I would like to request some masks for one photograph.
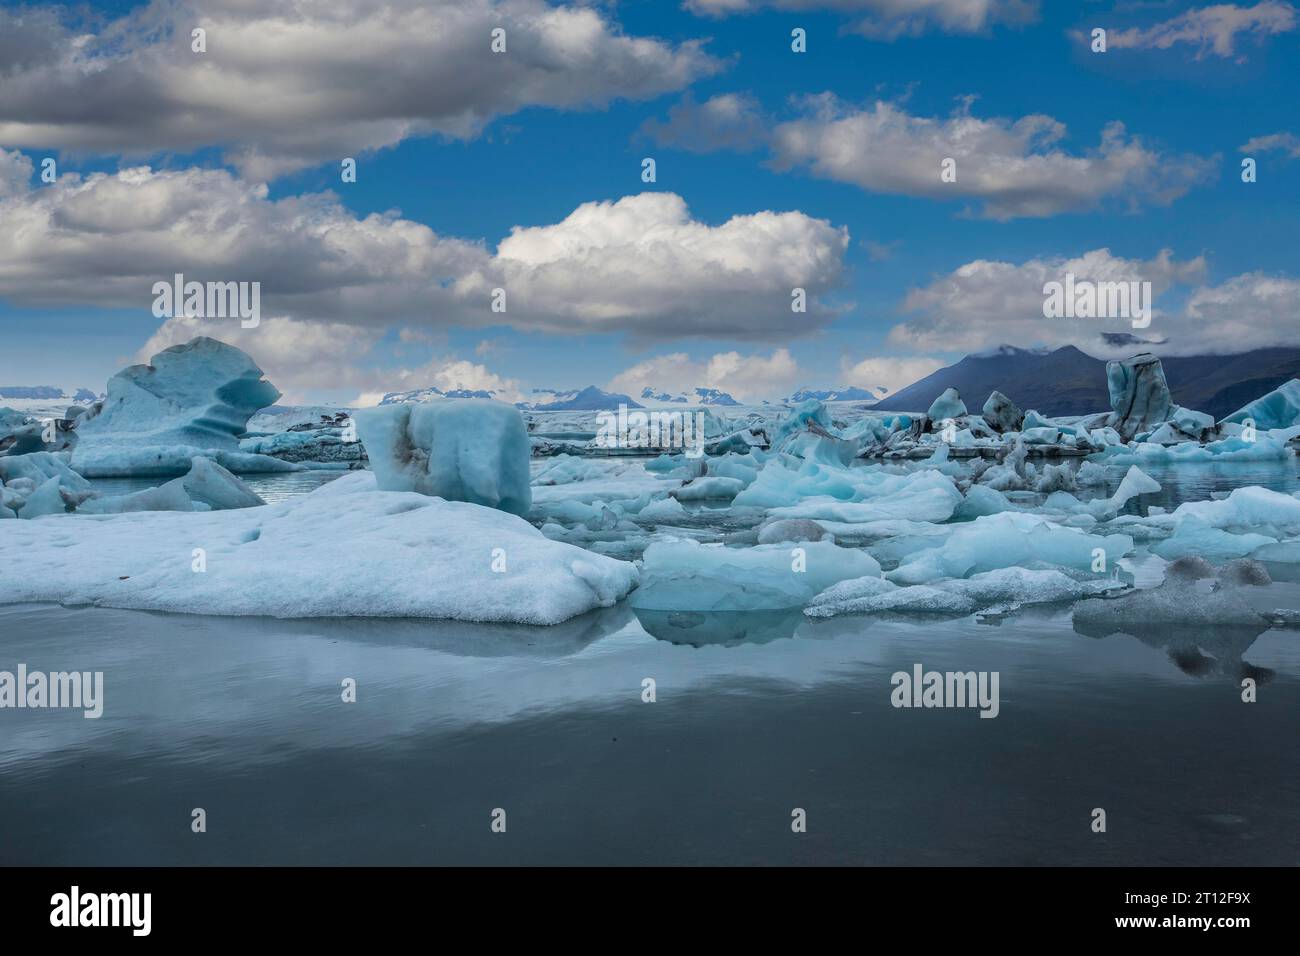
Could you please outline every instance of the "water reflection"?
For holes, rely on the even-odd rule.
[[[637,619],[646,632],[660,640],[675,644],[701,647],[713,645],[732,646],[743,644],[763,644],[792,637],[807,621],[800,607],[772,610],[724,611],[657,610],[637,607],[633,609]]]

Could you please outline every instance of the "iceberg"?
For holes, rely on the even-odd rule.
[[[199,502],[214,510],[219,510],[254,507],[265,505],[263,499],[250,489],[242,480],[214,461],[201,457],[195,457],[191,469],[180,481],[185,493],[194,501]]]
[[[18,456],[39,452],[52,452],[69,450],[75,443],[77,436],[73,429],[74,423],[71,417],[46,420],[39,420],[6,408],[0,408],[0,456]]]
[[[1132,441],[1139,433],[1151,431],[1155,426],[1170,419],[1174,406],[1160,360],[1152,353],[1140,353],[1133,357],[1107,363],[1107,380],[1109,395],[1113,411],[1105,423],[1117,431],[1125,442]]]
[[[1114,633],[1130,633],[1140,637],[1147,632],[1173,627],[1188,628],[1257,624],[1261,631],[1269,626],[1264,614],[1269,609],[1260,603],[1251,589],[1268,585],[1272,581],[1263,565],[1249,559],[1231,562],[1216,572],[1204,559],[1192,556],[1173,562],[1166,570],[1165,580],[1156,587],[1132,591],[1115,598],[1084,601],[1075,607],[1073,623],[1076,631],[1094,637],[1104,637]]]
[[[372,474],[356,471],[305,495],[268,506],[201,513],[152,512],[14,523],[0,535],[0,594],[5,602],[54,602],[188,613],[283,617],[403,617],[549,625],[619,601],[637,584],[636,566],[551,540],[519,517],[494,509],[407,492],[379,492]],[[206,571],[195,572],[195,549],[203,549]],[[349,574],[348,567],[365,568],[365,574]]]
[[[177,478],[156,487],[125,495],[97,497],[85,501],[75,508],[78,515],[95,515],[126,514],[134,512],[191,512],[197,510],[209,510],[205,504],[196,510],[195,504],[187,492],[183,478]]]
[[[934,423],[948,419],[954,419],[968,415],[967,408],[956,389],[949,387],[932,403],[927,413],[927,417]]]
[[[771,441],[771,450],[808,460],[834,465],[846,465],[855,458],[859,451],[857,442],[844,439],[837,431],[824,404],[817,399],[809,399],[794,408],[791,412],[776,428]]]
[[[989,426],[999,433],[1019,431],[1022,425],[1024,415],[1021,411],[1009,398],[999,391],[994,390],[990,395],[982,409],[982,416]]]
[[[407,491],[486,506],[519,515],[527,515],[531,506],[528,433],[519,411],[509,404],[487,399],[437,399],[422,403],[389,405],[356,411],[354,418],[379,488],[386,491]]]
[[[107,398],[100,407],[81,416],[76,422],[77,441],[71,464],[86,477],[180,475],[189,471],[194,456],[218,458],[232,471],[279,470],[290,467],[259,455],[239,456],[238,440],[251,416],[261,408],[273,404],[281,393],[263,378],[263,371],[241,350],[204,336],[153,355],[150,364],[130,366],[109,379]]]
[[[1293,427],[1300,424],[1300,380],[1292,379],[1279,387],[1224,418],[1222,422],[1242,424],[1248,419],[1254,421],[1256,429],[1265,430]]]
[[[746,486],[741,479],[729,477],[704,477],[689,480],[669,493],[679,501],[698,501],[722,499],[732,499]]]
[[[683,539],[653,542],[644,553],[641,585],[630,600],[632,608],[665,611],[751,611],[801,607],[812,597],[840,580],[880,575],[880,564],[864,551],[842,548],[827,540],[735,548]]]
[[[1097,559],[1098,550],[1104,554],[1106,573],[1115,568],[1117,560],[1133,550],[1133,539],[1125,534],[1092,535],[1075,528],[1061,526],[1036,515],[1016,512],[1000,512],[957,526],[942,544],[913,553],[885,577],[897,584],[927,584],[945,578],[964,578],[980,572],[1012,567],[1051,567],[1090,571]]]

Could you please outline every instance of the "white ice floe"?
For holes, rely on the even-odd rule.
[[[1248,560],[1231,562],[1216,570],[1200,557],[1186,557],[1169,565],[1164,582],[1153,588],[1136,590],[1115,598],[1084,601],[1074,608],[1073,623],[1076,630],[1097,637],[1119,632],[1141,634],[1173,627],[1216,627],[1253,624],[1261,631],[1269,626],[1266,616],[1271,608],[1264,587],[1271,582],[1267,570],[1257,562]],[[1183,631],[1188,638],[1197,636],[1195,631]]]
[[[1104,571],[1097,572],[1099,577],[1106,577],[1119,559],[1133,550],[1133,538],[1123,534],[1095,535],[1054,523],[1032,514],[1003,512],[955,526],[941,544],[911,554],[885,577],[897,584],[923,584],[946,578],[963,578],[981,572],[1010,567],[1053,567],[1087,571],[1100,564],[1098,558],[1104,554]]]
[[[198,514],[158,512],[12,522],[0,536],[0,594],[6,602],[47,601],[205,614],[292,617],[426,617],[472,621],[553,624],[623,598],[638,580],[636,566],[549,540],[524,520],[499,510],[412,493],[377,491],[373,475],[355,472],[304,496],[274,505]],[[204,570],[196,570],[200,551]]]
[[[1235,488],[1226,498],[1183,503],[1172,512],[1120,519],[1115,525],[1141,527],[1160,539],[1150,550],[1167,559],[1197,555],[1217,559],[1244,557],[1262,547],[1300,534],[1300,498],[1256,486]]]
[[[978,574],[966,579],[936,581],[933,585],[900,586],[890,581],[871,577],[844,581],[817,595],[803,613],[813,617],[829,617],[843,614],[881,612],[968,614],[978,610],[996,607],[1003,609],[1030,604],[1070,601],[1125,587],[1117,580],[1089,578],[1052,569],[1033,570],[1019,567],[1008,567]]]

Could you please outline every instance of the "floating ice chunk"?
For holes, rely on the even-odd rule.
[[[1279,387],[1224,418],[1223,422],[1242,424],[1249,418],[1255,423],[1256,428],[1262,431],[1279,428],[1287,428],[1300,424],[1300,380],[1292,379]]]
[[[1257,530],[1264,529],[1281,532],[1300,533],[1300,500],[1295,497],[1258,486],[1234,488],[1226,498],[1219,500],[1185,502],[1172,513],[1172,522],[1175,526],[1181,521],[1197,517],[1211,527],[1233,530]]]
[[[794,408],[789,416],[777,426],[771,442],[772,450],[812,461],[844,465],[850,463],[858,453],[858,441],[843,439],[835,429],[825,405],[817,399],[809,399]]]
[[[443,399],[420,403],[383,406],[356,411],[354,419],[381,491],[413,491],[454,501],[467,501],[524,516],[531,506],[528,434],[518,410],[504,403],[485,399]]]
[[[38,420],[19,415],[15,418],[11,415],[8,420],[0,417],[0,456],[19,456],[33,453],[67,451],[75,445],[77,437],[70,420],[64,419]],[[9,409],[0,409],[0,413],[8,413]]]
[[[982,414],[985,421],[997,432],[1008,432],[1019,431],[1022,426],[1024,415],[1014,402],[1002,393],[995,390],[990,395],[983,407]]]
[[[1058,444],[1063,436],[1061,430],[1056,426],[1025,428],[1020,434],[1025,443],[1033,445]]]
[[[197,510],[211,510],[206,503],[197,509],[186,490],[185,478],[177,478],[156,487],[125,495],[92,498],[81,503],[76,510],[77,515],[112,515],[136,512],[189,512]]]
[[[1213,626],[1257,624],[1263,629],[1269,624],[1262,614],[1266,599],[1262,594],[1252,594],[1251,584],[1264,585],[1270,581],[1266,570],[1256,562],[1234,562],[1217,573],[1217,581],[1207,580],[1197,565],[1171,569],[1166,579],[1158,587],[1137,590],[1113,599],[1084,601],[1075,607],[1073,621],[1076,631],[1098,638],[1120,631],[1137,635],[1175,626],[1185,629],[1189,626]]]
[[[933,422],[938,422],[948,419],[954,419],[968,415],[967,407],[956,389],[950,387],[934,400],[927,413],[927,417]]]
[[[50,452],[36,452],[19,456],[0,456],[0,480],[7,485],[24,478],[31,480],[36,487],[51,478],[58,478],[59,484],[72,490],[87,491],[91,488],[90,481],[69,467],[66,454]]]
[[[760,466],[751,455],[742,455],[730,454],[724,457],[709,459],[706,464],[706,475],[713,477],[726,477],[739,479],[746,487],[756,479]]]
[[[1116,580],[1073,577],[1055,569],[1032,569],[1009,567],[977,574],[967,579],[946,580],[934,585],[899,586],[887,580],[866,578],[842,582],[817,595],[805,610],[806,616],[829,617],[841,614],[889,611],[916,613],[968,614],[980,609],[1070,601],[1125,587]]]
[[[1259,561],[1279,563],[1300,563],[1300,540],[1289,540],[1263,545],[1250,554],[1250,557]]]
[[[549,461],[532,479],[532,484],[537,486],[558,485],[606,477],[609,472],[604,462],[560,453]]]
[[[1194,515],[1189,515],[1179,521],[1172,537],[1152,546],[1152,552],[1166,559],[1173,559],[1189,556],[1202,556],[1219,559],[1244,557],[1267,545],[1276,543],[1276,538],[1248,532],[1232,533],[1216,528]]]
[[[1159,492],[1161,488],[1159,482],[1147,475],[1135,465],[1129,468],[1116,491],[1109,500],[1110,507],[1117,512],[1131,499],[1143,494]]]
[[[1171,412],[1171,423],[1188,436],[1195,439],[1199,439],[1208,431],[1214,429],[1216,423],[1211,415],[1175,405]]]
[[[846,469],[806,461],[793,469],[777,459],[767,463],[750,485],[737,495],[733,502],[736,507],[758,507],[767,508],[792,504],[806,497],[823,495],[845,500],[853,498],[858,492],[860,487]]]
[[[1055,465],[1045,464],[1034,483],[1034,490],[1040,493],[1050,494],[1054,492],[1070,490],[1076,488],[1074,473],[1068,464],[1060,463]]]
[[[1116,429],[1125,441],[1131,441],[1140,432],[1146,432],[1170,418],[1174,407],[1160,360],[1152,353],[1141,353],[1125,360],[1107,362],[1107,382],[1113,412],[1106,424]]]
[[[364,446],[358,440],[348,440],[348,432],[343,426],[328,426],[311,429],[281,431],[272,434],[240,439],[239,450],[246,453],[270,456],[293,462],[335,462],[345,465],[355,463],[359,464],[365,459]]]
[[[643,522],[662,523],[677,521],[685,517],[687,512],[678,500],[672,497],[665,497],[651,502],[636,513],[636,519]]]
[[[684,460],[685,455],[670,455],[661,453],[658,457],[646,463],[645,467],[648,471],[664,473],[674,471]]]
[[[563,507],[565,502],[621,504],[629,511],[633,511],[678,486],[679,482],[661,477],[647,470],[640,462],[621,458],[600,458],[587,460],[582,468],[582,479],[552,485],[540,484],[531,488],[534,514],[547,515],[558,514],[554,509]]]
[[[1107,570],[1134,547],[1132,537],[1122,534],[1094,535],[1072,528],[1064,527],[1034,515],[1014,512],[1001,512],[958,526],[941,546],[925,549],[913,555],[885,577],[898,584],[929,583],[942,578],[963,578],[976,573],[1008,567],[1049,566],[1090,571],[1097,559],[1096,551],[1103,551]]]
[[[266,503],[241,480],[229,471],[210,459],[197,457],[193,461],[191,471],[181,479],[184,490],[190,498],[215,510],[261,506]]]
[[[1077,485],[1096,485],[1105,484],[1108,480],[1107,468],[1092,461],[1084,461],[1078,469],[1075,475],[1075,481]]]
[[[879,576],[880,564],[864,551],[841,548],[828,541],[764,545],[738,549],[686,540],[653,542],[645,552],[641,586],[630,600],[634,608],[689,611],[756,610],[801,607],[813,596],[838,581],[853,577]]]
[[[768,544],[792,541],[819,541],[829,536],[823,526],[814,521],[800,518],[790,518],[772,521],[759,528],[758,538],[759,544]]]
[[[1089,443],[1098,448],[1103,448],[1114,445],[1121,445],[1124,443],[1123,439],[1115,429],[1110,427],[1104,427],[1091,429],[1088,434]]]
[[[416,617],[550,625],[620,599],[637,583],[636,566],[552,541],[522,519],[495,509],[408,493],[378,491],[372,474],[356,471],[303,496],[266,507],[197,513],[155,512],[37,522],[0,533],[0,594],[6,602],[48,601],[194,613],[288,617]],[[193,573],[191,551],[199,546],[207,552],[208,574]],[[339,556],[366,573],[348,573]]]
[[[849,523],[896,519],[932,522],[948,521],[963,499],[950,478],[934,471],[916,472],[907,484],[893,491],[887,491],[863,501],[853,502],[838,501],[831,498],[812,498],[791,506],[772,508],[770,513],[773,517],[819,519]]]
[[[746,485],[741,479],[725,477],[704,477],[690,480],[674,490],[670,491],[670,495],[681,501],[697,501],[713,499],[733,499]]]
[[[1007,497],[999,491],[982,484],[974,484],[968,489],[962,502],[955,511],[953,517],[962,520],[970,520],[980,516],[993,514],[1014,509]]]
[[[70,508],[62,495],[59,477],[51,477],[43,482],[29,495],[25,498],[17,512],[19,517],[29,519],[50,515],[66,513]]]

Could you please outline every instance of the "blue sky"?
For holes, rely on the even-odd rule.
[[[707,0],[690,7],[643,1],[594,6],[602,33],[550,51],[545,71],[591,87],[594,106],[568,89],[533,95],[539,81],[526,76],[465,128],[456,116],[420,116],[421,81],[456,87],[456,75],[405,73],[391,47],[369,64],[366,4],[339,2],[323,6],[356,23],[357,51],[319,52],[300,78],[309,96],[313,70],[363,68],[330,97],[372,83],[361,106],[413,128],[375,134],[351,108],[305,107],[301,131],[256,115],[259,95],[270,103],[296,82],[292,31],[278,39],[266,24],[248,24],[284,47],[273,71],[224,46],[242,5],[206,4],[169,22],[173,29],[212,15],[209,52],[174,68],[218,65],[217,92],[194,94],[222,116],[209,124],[164,104],[189,75],[120,85],[118,121],[77,116],[77,83],[21,46],[0,44],[0,66],[55,91],[43,107],[34,95],[0,92],[0,150],[31,160],[28,182],[0,191],[0,222],[23,223],[31,244],[0,250],[0,383],[103,387],[107,376],[145,350],[201,331],[243,346],[292,399],[342,401],[425,384],[495,388],[518,396],[535,387],[716,385],[753,398],[785,395],[797,384],[902,385],[980,346],[1073,343],[1101,355],[1098,323],[1055,324],[1035,312],[1041,276],[1067,270],[1155,280],[1159,314],[1148,334],[1183,354],[1297,343],[1296,258],[1300,20],[1289,3],[1227,4],[1230,14],[1205,20],[1203,3],[993,3],[987,23],[954,22],[964,0],[934,0],[923,15],[899,22],[888,0],[771,4],[724,16]],[[644,222],[605,250],[573,256],[544,276],[461,249],[406,252],[403,221],[491,256],[515,226],[535,227],[540,244],[572,242],[554,228],[586,203],[612,202],[650,192],[680,196],[693,228],[720,229],[733,218],[768,211],[800,217],[780,222],[781,243],[745,224],[702,241],[741,265],[728,281],[692,267],[691,239],[655,266],[638,257]],[[113,225],[38,203],[43,157],[56,157],[60,176],[113,179],[125,168],[226,174],[231,182],[208,191],[180,184],[217,208],[243,188],[266,183],[265,198],[246,199],[252,220],[212,214],[203,248],[220,248],[224,229],[285,231],[286,264],[265,266],[188,249],[177,260],[145,233],[170,227],[143,221],[112,243],[103,240],[120,222],[112,203],[137,211],[153,202],[189,204],[170,187],[164,200],[129,196],[138,182],[110,193],[83,192]],[[201,279],[262,281],[276,325],[241,334],[225,319],[159,330],[146,277],[169,278],[178,261]],[[90,15],[4,4],[7,26],[36,24],[51,52],[81,30],[96,34],[109,77],[136,67],[144,77],[157,51],[128,28],[155,22],[148,6],[95,4]],[[331,219],[387,216],[371,235],[326,252],[366,274],[344,295],[305,265],[321,235],[299,236],[283,204],[328,191],[337,197]],[[646,131],[719,96],[742,103],[749,136],[743,149],[718,148],[709,112],[680,136]],[[795,315],[776,267],[847,231],[848,241],[808,275],[818,307]],[[650,39],[688,63],[676,79],[660,61],[579,65],[611,37]],[[483,316],[466,274],[525,288],[527,315]],[[446,41],[472,50],[484,78],[465,80],[467,102],[499,80],[477,22]],[[942,190],[937,165],[963,126],[975,131],[975,152],[958,160],[958,189]],[[1013,130],[1034,115],[1060,123],[1025,147]],[[623,292],[621,263],[637,259],[636,270],[662,268]],[[1097,54],[1079,36],[1099,26],[1119,41]],[[502,22],[510,4],[473,0],[485,23]],[[1103,130],[1118,120],[1121,155],[1100,156]],[[340,155],[358,158],[357,183],[340,182]],[[1242,156],[1257,159],[1258,182],[1241,182]],[[891,110],[887,127],[852,125],[878,111]],[[438,60],[413,30],[409,55]],[[655,158],[657,182],[641,182],[642,158]],[[791,52],[793,28],[807,31],[807,53]],[[141,111],[175,109],[175,119],[140,120]],[[382,302],[392,302],[359,319],[357,301]],[[278,0],[246,5],[283,17]],[[402,294],[380,283],[395,269]],[[421,307],[421,276],[436,283]],[[548,4],[516,0],[525,14]],[[51,262],[41,244],[61,244]]]

